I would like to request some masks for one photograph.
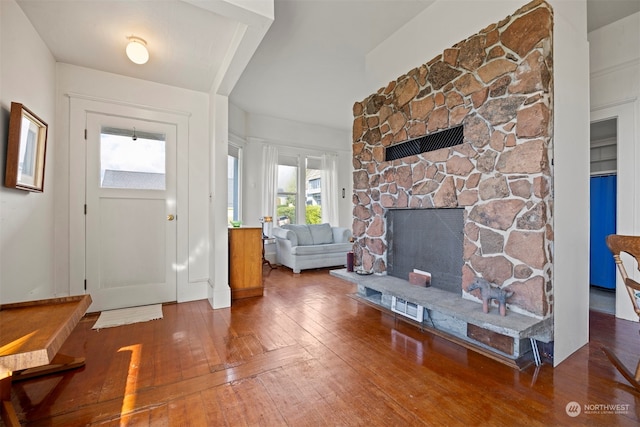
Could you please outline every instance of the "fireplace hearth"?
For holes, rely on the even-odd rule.
[[[428,288],[411,285],[405,280],[387,275],[376,275],[362,276],[344,269],[331,270],[331,275],[357,285],[356,298],[373,306],[401,320],[411,323],[444,337],[514,368],[522,369],[534,363],[531,346],[541,342],[548,343],[552,338],[552,318],[538,319],[515,313],[509,313],[504,317],[499,315],[497,308],[488,313],[484,313],[481,306],[471,301],[463,299],[457,294],[433,287]],[[399,298],[409,303],[413,303],[423,310],[420,314],[421,322],[417,322],[392,311],[392,302],[394,298]]]

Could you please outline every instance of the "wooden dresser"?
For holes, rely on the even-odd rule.
[[[255,227],[240,227],[238,228],[229,228],[229,282],[231,290],[231,299],[237,299],[263,295],[262,262],[262,229]]]

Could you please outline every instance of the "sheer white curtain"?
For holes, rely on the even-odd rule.
[[[275,146],[268,145],[263,146],[263,171],[262,175],[263,179],[261,215],[266,216],[272,216],[274,221],[276,221],[276,214],[275,203],[277,188],[278,158],[278,150]]]
[[[322,222],[330,224],[334,226],[338,226],[338,191],[337,168],[337,156],[334,154],[325,154],[322,156],[321,171],[322,195]]]

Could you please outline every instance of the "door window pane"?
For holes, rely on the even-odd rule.
[[[278,177],[276,202],[277,218],[277,226],[292,223],[296,223],[296,208],[298,204],[297,185],[297,174],[298,168],[294,166],[284,165],[278,165]]]
[[[166,190],[165,173],[166,166],[165,155],[165,135],[124,129],[102,128],[100,142],[100,188],[111,188],[153,190]]]

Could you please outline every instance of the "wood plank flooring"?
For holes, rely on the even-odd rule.
[[[634,391],[608,361],[600,348],[603,344],[616,350],[623,361],[634,368],[640,353],[639,325],[599,313],[591,312],[591,341],[554,370],[550,365],[518,371],[402,322],[350,297],[356,286],[329,275],[328,270],[305,271],[298,275],[283,267],[273,270],[265,269],[265,296],[235,301],[230,309],[211,310],[207,300],[163,306],[164,319],[96,331],[91,328],[97,316],[85,316],[64,345],[61,352],[86,357],[86,367],[74,371],[15,383],[11,395],[19,417],[26,425],[41,426],[354,426],[544,426],[552,425],[637,426],[640,419],[640,394]],[[574,418],[567,415],[566,406],[575,401],[582,412]],[[604,405],[618,405],[616,414]]]

